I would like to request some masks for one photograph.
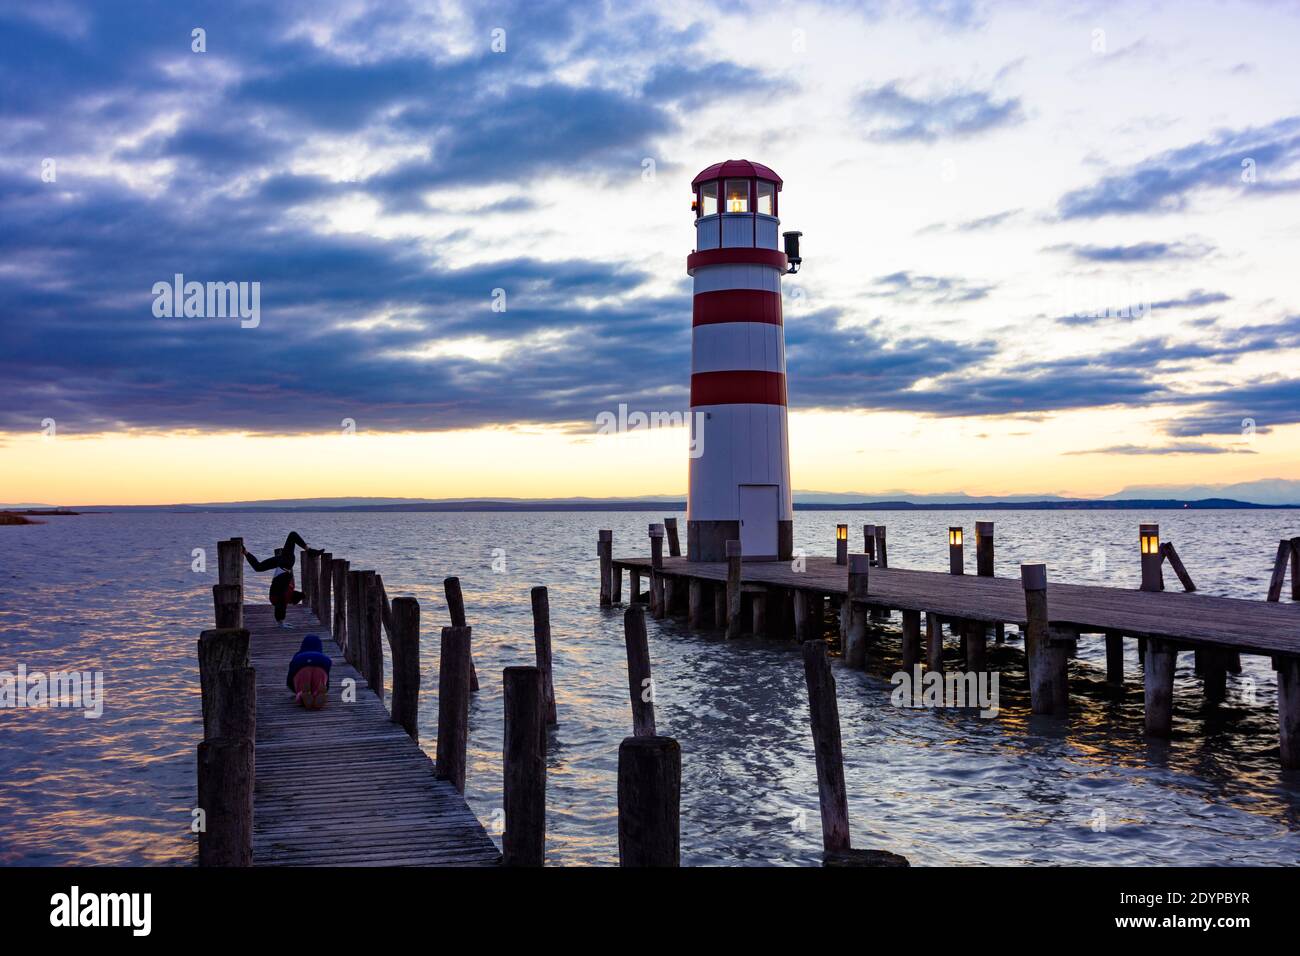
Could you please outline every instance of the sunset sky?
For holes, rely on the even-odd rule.
[[[686,434],[597,436],[596,416],[619,409],[686,411],[690,361],[691,177],[712,162],[743,157],[770,165],[783,177],[782,228],[803,231],[804,269],[784,285],[793,487],[825,491],[1103,495],[1131,486],[1300,479],[1300,8],[1286,3],[636,3],[168,2],[119,4],[54,0],[0,6],[0,502],[123,504],[320,496],[617,496],[685,493]],[[260,282],[260,320],[155,316],[153,287],[180,272],[187,280]]]

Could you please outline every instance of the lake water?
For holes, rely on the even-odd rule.
[[[529,587],[550,586],[559,720],[549,747],[547,857],[550,864],[615,864],[617,747],[630,728],[621,609],[599,609],[595,544],[597,528],[614,528],[617,554],[647,552],[646,526],[662,513],[222,514],[125,513],[52,518],[40,526],[0,527],[0,671],[67,669],[103,671],[106,704],[99,720],[71,710],[0,710],[0,863],[193,864],[194,750],[201,736],[195,639],[210,622],[217,540],[238,535],[261,557],[296,527],[311,544],[382,573],[390,595],[414,594],[423,608],[421,738],[430,753],[436,738],[437,629],[447,622],[440,581],[457,573],[465,590],[482,689],[471,705],[467,798],[489,826],[501,801],[502,667],[533,661]],[[1019,641],[990,650],[1002,675],[1000,716],[891,707],[888,678],[898,665],[897,618],[866,673],[836,667],[854,845],[902,852],[915,864],[1294,864],[1300,860],[1300,776],[1278,771],[1275,680],[1267,660],[1245,657],[1243,675],[1229,677],[1229,702],[1207,711],[1187,653],[1179,659],[1173,741],[1166,744],[1143,739],[1141,682],[1133,642],[1127,642],[1128,694],[1120,701],[1100,693],[1104,653],[1100,639],[1084,639],[1071,674],[1075,708],[1067,722],[1029,718]],[[659,732],[677,737],[683,751],[682,850],[686,864],[816,864],[820,854],[820,828],[802,666],[795,644],[690,632],[679,621],[649,621]],[[948,525],[996,519],[999,575],[1014,575],[1019,561],[1048,560],[1050,579],[1137,587],[1137,522],[1158,519],[1204,593],[1262,599],[1278,538],[1297,534],[1300,517],[1289,511],[1027,512],[797,512],[795,545],[811,554],[833,554],[833,526],[847,521],[856,548],[866,521],[888,525],[891,566],[946,570]],[[247,572],[250,600],[263,600],[269,576]],[[207,572],[191,571],[194,548],[206,549]]]

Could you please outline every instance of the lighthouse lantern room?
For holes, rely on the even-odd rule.
[[[798,233],[785,233],[785,252],[779,247],[779,202],[782,180],[771,168],[746,160],[731,160],[708,167],[693,179],[696,243],[686,267],[694,282],[691,385],[692,454],[689,465],[688,560],[725,561],[727,540],[740,539],[745,560],[789,559],[794,548],[788,441],[781,276],[799,267]]]

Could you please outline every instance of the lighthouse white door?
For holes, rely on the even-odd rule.
[[[745,558],[777,558],[778,550],[779,489],[777,485],[739,485],[740,529],[742,552]]]

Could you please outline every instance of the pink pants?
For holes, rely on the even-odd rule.
[[[294,678],[294,688],[296,692],[296,702],[309,710],[317,710],[322,708],[327,700],[327,687],[328,677],[327,673],[323,668],[314,666],[307,666],[298,671]]]

